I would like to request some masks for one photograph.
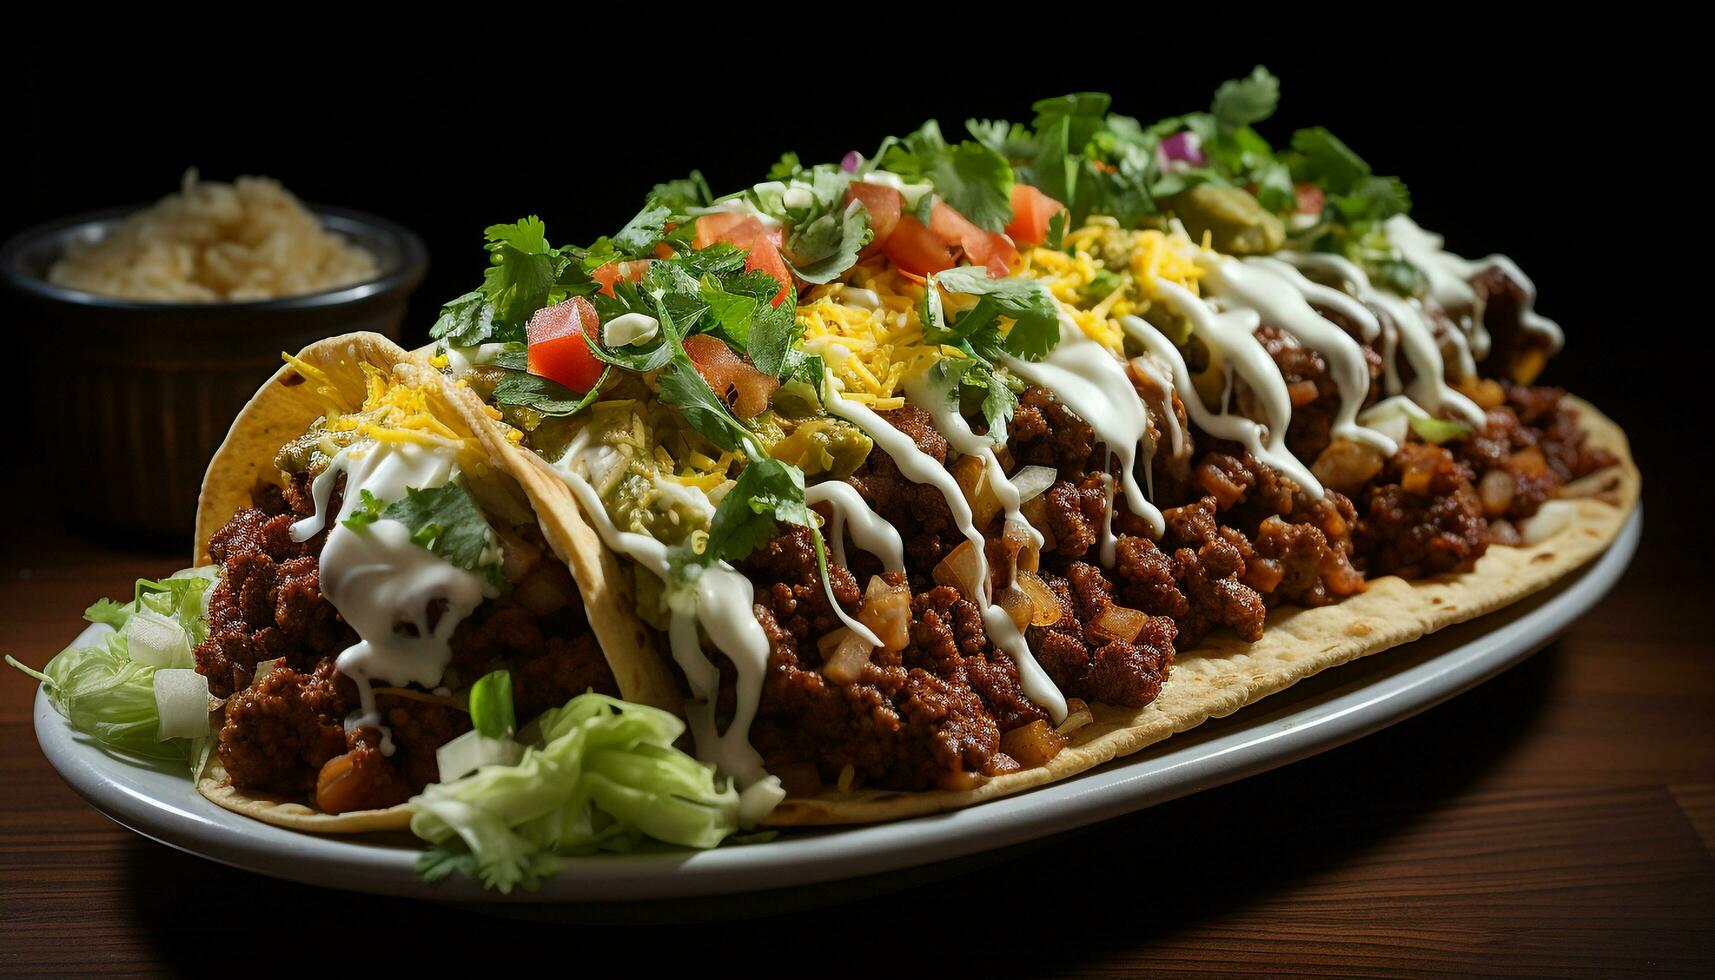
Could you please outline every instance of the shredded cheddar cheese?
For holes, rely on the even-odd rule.
[[[1066,235],[1064,251],[1038,247],[1026,251],[1023,274],[1044,280],[1051,293],[1086,336],[1116,353],[1122,353],[1124,335],[1118,319],[1128,315],[1142,315],[1160,297],[1159,282],[1171,282],[1196,294],[1202,271],[1193,260],[1198,249],[1208,249],[1207,240],[1200,246],[1178,234],[1151,229],[1124,230],[1111,218],[1096,215],[1084,226]],[[1115,269],[1104,256],[1125,255],[1125,265]]]
[[[365,397],[359,409],[345,412],[330,407],[325,417],[324,428],[330,432],[348,432],[380,442],[399,444],[411,443],[439,448],[452,448],[464,458],[464,465],[482,469],[486,458],[476,440],[462,435],[438,416],[435,401],[440,394],[433,384],[417,385],[405,382],[372,365],[361,364],[365,382]],[[318,384],[318,393],[336,401],[331,381],[326,374],[299,359],[288,356],[287,361],[298,371]]]
[[[797,315],[804,332],[804,350],[822,356],[845,397],[880,411],[903,407],[905,401],[900,392],[903,383],[941,358],[964,356],[955,348],[926,342],[919,313],[924,288],[891,270],[879,272],[859,266],[847,282],[817,288],[798,308]],[[958,310],[958,298],[947,298],[948,310]],[[875,303],[855,290],[873,292]]]

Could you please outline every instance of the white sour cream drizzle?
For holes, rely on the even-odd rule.
[[[1384,360],[1384,390],[1390,396],[1402,393],[1396,362],[1397,353],[1402,352],[1416,375],[1407,393],[1418,405],[1433,413],[1446,406],[1472,424],[1481,427],[1487,422],[1482,410],[1462,394],[1446,384],[1444,362],[1430,326],[1410,302],[1372,284],[1362,269],[1343,257],[1322,253],[1279,252],[1276,258],[1300,269],[1319,270],[1346,283],[1360,301],[1381,311],[1394,326],[1393,336],[1385,335],[1381,353]]]
[[[432,689],[439,685],[451,657],[450,639],[458,624],[495,592],[485,578],[457,566],[412,541],[412,530],[396,520],[378,519],[358,530],[347,527],[343,521],[361,505],[362,490],[387,503],[404,498],[408,488],[425,489],[445,485],[457,472],[454,449],[410,443],[362,442],[340,451],[311,485],[316,513],[291,525],[292,540],[305,542],[328,526],[328,505],[339,474],[347,477],[340,511],[326,539],[319,559],[321,591],[359,635],[359,641],[337,656],[336,669],[356,682],[362,708],[344,721],[347,729],[370,726],[382,729],[382,753],[392,755],[391,733],[381,722],[371,685],[375,680],[394,685],[416,684]],[[443,603],[438,619],[431,624],[430,606]]]
[[[806,504],[826,503],[832,507],[833,515],[825,536],[836,563],[849,567],[844,546],[845,534],[849,532],[855,544],[881,561],[886,572],[905,572],[903,542],[896,528],[882,518],[865,503],[854,487],[840,480],[828,480],[805,489]]]
[[[1038,549],[1044,542],[1044,538],[1021,514],[1021,498],[1018,490],[1008,477],[994,449],[1005,437],[1004,428],[998,434],[976,434],[956,406],[950,403],[945,392],[930,380],[927,369],[907,381],[904,386],[906,396],[910,401],[930,414],[935,428],[946,438],[953,450],[961,455],[976,456],[984,461],[987,480],[1001,504],[1008,523],[1018,525]]]
[[[1096,441],[1105,447],[1109,460],[1118,460],[1121,485],[1131,512],[1148,522],[1156,538],[1165,532],[1165,521],[1159,509],[1148,499],[1136,480],[1139,447],[1143,452],[1142,466],[1148,470],[1153,460],[1155,448],[1143,402],[1124,365],[1103,346],[1088,338],[1062,309],[1059,319],[1060,340],[1041,361],[1029,361],[1005,355],[1004,363],[1012,373],[1048,390],[1091,427]],[[1111,549],[1104,548],[1103,563],[1112,566]],[[1112,494],[1106,519],[1111,520]]]
[[[1231,371],[1244,379],[1263,407],[1266,426],[1232,412],[1227,404],[1219,414],[1209,410],[1192,385],[1189,371],[1176,346],[1149,323],[1135,316],[1121,317],[1121,327],[1172,370],[1177,389],[1190,395],[1182,399],[1191,418],[1203,429],[1218,438],[1240,443],[1257,459],[1290,477],[1312,496],[1321,496],[1325,490],[1310,472],[1285,446],[1291,406],[1283,377],[1263,346],[1253,337],[1261,319],[1254,309],[1218,310],[1179,285],[1162,280],[1156,284],[1166,302],[1190,321],[1193,332],[1221,357]]]
[[[583,511],[608,546],[634,560],[668,584],[669,642],[672,656],[684,674],[693,696],[684,708],[699,758],[731,777],[740,785],[740,816],[746,825],[754,824],[774,808],[785,795],[777,778],[767,774],[759,753],[749,743],[749,728],[757,713],[764,671],[770,654],[770,643],[753,612],[754,590],[749,580],[722,560],[704,569],[694,582],[674,588],[668,546],[647,535],[618,529],[609,517],[601,499],[577,466],[587,441],[587,426],[553,468],[576,496]],[[712,644],[732,661],[737,673],[735,714],[724,732],[718,730],[714,713],[720,686],[720,669],[704,654],[699,626]]]
[[[1258,313],[1264,321],[1281,329],[1324,358],[1339,395],[1339,407],[1330,430],[1332,436],[1367,445],[1390,457],[1397,451],[1397,445],[1384,435],[1359,425],[1356,420],[1369,391],[1369,369],[1358,341],[1314,310],[1305,299],[1319,289],[1347,300],[1352,307],[1362,307],[1336,291],[1311,283],[1286,264],[1267,260],[1240,261],[1203,251],[1196,260],[1206,273],[1199,281],[1217,301],[1248,307]],[[1380,331],[1373,316],[1367,320]]]
[[[903,476],[917,483],[931,485],[941,492],[959,529],[974,548],[983,595],[979,598],[986,632],[996,647],[1009,655],[1017,666],[1023,691],[1030,700],[1047,711],[1057,724],[1068,716],[1065,698],[1037,661],[1020,631],[1004,610],[991,601],[986,553],[986,540],[974,525],[971,509],[954,477],[939,463],[918,448],[914,441],[866,406],[842,397],[835,389],[831,374],[825,382],[825,406],[829,413],[854,424],[872,439],[875,446],[890,455]],[[1141,406],[1134,394],[1130,401]]]
[[[1151,355],[1143,355],[1130,359],[1129,364],[1133,371],[1149,380],[1162,393],[1162,402],[1157,411],[1158,423],[1168,434],[1171,454],[1176,457],[1187,451],[1186,435],[1172,406],[1173,380],[1167,367]],[[1153,498],[1153,476],[1152,467],[1145,466],[1145,478],[1149,495]]]
[[[1470,347],[1477,358],[1487,357],[1489,338],[1483,324],[1476,293],[1469,280],[1490,269],[1497,268],[1521,287],[1523,299],[1519,322],[1523,330],[1548,338],[1550,352],[1556,352],[1563,346],[1564,336],[1559,324],[1534,312],[1536,293],[1535,285],[1509,257],[1497,254],[1473,261],[1445,251],[1443,238],[1420,227],[1409,216],[1402,214],[1388,219],[1384,227],[1388,239],[1408,262],[1420,269],[1428,279],[1431,296],[1451,313],[1470,312],[1464,319],[1470,332]]]

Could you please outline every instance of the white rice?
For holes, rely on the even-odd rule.
[[[324,291],[375,278],[379,263],[368,251],[323,228],[319,220],[277,181],[264,177],[239,177],[234,184],[200,182],[195,169],[186,172],[180,191],[129,217],[102,240],[73,246],[47,273],[50,283],[118,298],[179,302],[208,302],[260,300]]]

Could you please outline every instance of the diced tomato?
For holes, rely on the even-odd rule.
[[[781,229],[767,227],[755,216],[732,212],[725,212],[701,216],[697,220],[693,246],[700,249],[722,241],[747,250],[746,270],[761,270],[781,282],[781,288],[771,302],[777,308],[794,287],[794,277],[779,251],[783,233]]]
[[[936,201],[931,211],[930,232],[948,246],[958,246],[962,248],[968,261],[973,264],[986,266],[991,276],[998,279],[1010,272],[1010,263],[1018,257],[1017,249],[1007,237],[1001,234],[984,231],[944,202]]]
[[[696,218],[693,246],[698,249],[706,248],[718,242],[726,241],[736,243],[729,235],[736,232],[748,242],[761,227],[761,223],[753,216],[737,212],[717,212]]]
[[[1313,184],[1301,183],[1295,185],[1295,189],[1297,201],[1297,212],[1305,214],[1320,214],[1325,204],[1325,197],[1321,188]]]
[[[776,378],[763,374],[746,358],[742,358],[718,338],[708,334],[694,334],[683,341],[686,354],[711,388],[732,406],[739,418],[753,418],[768,407],[771,396],[780,384]]]
[[[531,374],[547,378],[579,392],[588,392],[599,380],[603,367],[590,350],[586,337],[592,334],[599,337],[600,324],[596,309],[585,296],[574,296],[554,306],[537,311],[527,324],[527,366]]]
[[[1065,205],[1032,186],[1015,182],[1011,198],[1014,219],[1004,230],[1015,242],[1036,245],[1047,241],[1050,221],[1057,214],[1065,210]]]
[[[921,223],[914,215],[902,214],[882,247],[885,255],[900,269],[913,275],[924,276],[953,267],[955,263],[948,244]]]
[[[847,201],[860,200],[869,214],[870,225],[873,233],[872,244],[884,243],[896,227],[903,209],[904,197],[898,190],[883,185],[854,181],[848,187]]]
[[[618,263],[607,263],[599,267],[591,273],[591,278],[603,285],[599,292],[610,297],[614,296],[613,285],[622,278],[636,283],[648,272],[649,260],[635,260]]]
[[[794,277],[776,245],[769,237],[763,237],[758,239],[750,245],[746,261],[746,271],[761,270],[781,283],[780,289],[771,301],[771,305],[778,307],[782,304],[794,287]]]

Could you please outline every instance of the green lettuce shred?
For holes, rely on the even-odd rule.
[[[434,846],[417,861],[418,875],[431,882],[458,871],[478,877],[486,886],[507,893],[520,884],[529,891],[558,869],[558,856],[632,850],[650,840],[691,848],[713,848],[739,827],[739,794],[727,781],[717,779],[712,768],[673,747],[685,724],[668,712],[591,692],[539,717],[540,743],[528,746],[516,766],[490,765],[451,783],[430,785],[412,801],[411,831]]]
[[[111,751],[152,759],[183,761],[194,766],[201,760],[207,739],[161,739],[153,682],[156,668],[130,659],[124,626],[142,609],[175,619],[185,631],[192,647],[207,637],[207,598],[217,572],[213,565],[180,571],[162,580],[138,580],[132,601],[123,604],[102,598],[85,611],[85,620],[113,627],[113,632],[104,632],[93,645],[69,648],[54,656],[40,672],[7,655],[6,661],[44,684],[51,705],[75,728]]]

